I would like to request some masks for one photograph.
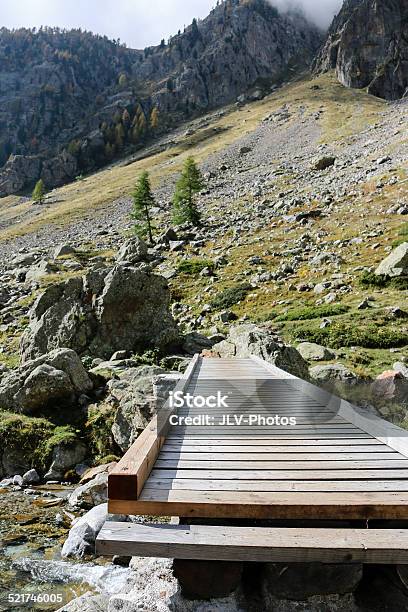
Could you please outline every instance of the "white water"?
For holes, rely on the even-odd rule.
[[[67,583],[86,584],[101,592],[111,595],[125,589],[129,580],[132,575],[132,571],[128,568],[124,568],[112,565],[104,566],[88,563],[76,564],[64,561],[59,561],[37,560],[25,557],[17,560],[13,562],[13,568],[23,572],[29,573],[34,581],[42,583]]]

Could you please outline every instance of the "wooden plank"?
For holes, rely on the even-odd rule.
[[[266,444],[247,445],[243,439],[243,445],[238,445],[237,443],[228,445],[221,444],[217,445],[206,445],[178,444],[165,443],[162,448],[162,453],[170,452],[195,453],[249,453],[253,454],[264,453],[305,453],[305,445],[284,444],[276,445]],[[351,444],[347,445],[309,445],[307,449],[308,454],[323,453],[362,453],[386,454],[390,455],[396,453],[392,449],[380,443],[373,445],[355,445]]]
[[[239,491],[297,491],[301,492],[314,491],[322,492],[329,491],[351,492],[356,491],[365,491],[369,492],[382,491],[408,491],[408,474],[406,480],[357,480],[353,481],[341,480],[302,480],[298,481],[292,480],[236,480],[214,479],[210,480],[173,478],[174,479],[158,478],[150,476],[144,487],[144,491],[151,490],[174,490]]]
[[[192,525],[155,525],[106,522],[97,538],[95,551],[100,555],[146,556],[165,558],[271,562],[322,562],[335,563],[356,562],[382,564],[408,564],[408,531],[403,529],[356,529],[235,527]]]
[[[406,461],[403,456],[398,453],[392,451],[384,453],[340,452],[336,452],[328,453],[327,451],[310,453],[292,452],[260,452],[256,453],[250,452],[222,452],[218,453],[212,452],[193,451],[189,452],[181,451],[163,451],[162,449],[158,457],[158,461],[170,460],[183,461],[218,461],[222,462],[231,461],[245,461],[256,464],[259,462],[270,461],[289,462],[294,460],[299,461],[308,461],[312,460],[321,461],[364,461],[369,460],[373,461],[390,460],[401,460]]]
[[[354,460],[350,461],[332,460],[318,461],[314,460],[306,461],[288,461],[284,462],[276,461],[263,461],[256,462],[256,469],[272,470],[289,469],[297,470],[306,469],[312,470],[352,469],[358,470],[361,469],[391,468],[395,469],[402,468],[408,468],[408,460],[396,460],[387,460],[377,461],[370,460],[360,461]],[[248,470],[253,470],[255,466],[253,461],[209,461],[167,460],[163,460],[159,457],[154,466],[158,468],[176,469],[210,469],[214,470],[223,469]]]
[[[262,439],[249,437],[234,439],[221,439],[207,438],[199,439],[167,437],[162,450],[168,449],[189,448],[222,449],[227,451],[231,448],[248,448],[253,452],[257,452],[257,448],[261,448],[261,452],[263,452],[263,446],[269,449],[282,448],[297,448],[304,450],[305,445],[312,453],[314,448],[332,449],[337,447],[347,449],[351,447],[356,450],[360,448],[365,449],[394,452],[391,448],[382,443],[378,440],[373,438],[359,439],[339,439],[325,440],[323,441],[314,439],[296,440],[282,440],[271,438],[266,438]]]
[[[138,500],[108,500],[108,512],[115,514],[134,514],[156,516],[177,516],[206,518],[291,519],[335,519],[340,520],[353,519],[408,519],[408,492],[402,492],[291,492],[199,491],[170,490],[162,491],[143,490]]]
[[[169,428],[168,419],[173,412],[167,401],[161,412],[160,425],[156,416],[108,476],[108,484],[109,496],[120,499],[137,499],[160,451]],[[199,357],[197,356],[192,359],[183,377],[176,386],[175,390],[184,391],[188,385],[193,372],[199,361]]]
[[[205,469],[200,470],[190,469],[159,469],[155,466],[151,473],[152,477],[165,478],[201,479],[205,481],[219,479],[224,479],[229,480],[233,479],[272,480],[321,480],[325,481],[330,480],[359,480],[374,479],[378,480],[385,479],[401,479],[408,478],[408,469],[382,469],[380,465],[377,469],[343,469],[333,470],[319,469],[291,470],[287,469],[277,470],[244,470],[222,469],[215,470]]]

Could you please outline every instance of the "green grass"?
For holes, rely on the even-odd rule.
[[[336,322],[326,328],[322,329],[308,329],[299,327],[296,330],[297,335],[303,339],[333,348],[358,346],[364,348],[376,348],[383,349],[394,348],[408,345],[408,331],[398,329],[391,327],[382,327],[376,323],[372,323],[364,324],[362,321],[360,325],[342,322]]]
[[[248,284],[240,284],[226,289],[217,294],[214,299],[210,302],[211,307],[217,310],[228,308],[233,306],[244,299],[249,291],[253,288]]]
[[[204,268],[208,268],[212,269],[214,265],[213,261],[205,259],[194,258],[187,260],[183,261],[178,265],[177,270],[181,273],[192,275],[196,275],[200,273]]]
[[[343,305],[324,305],[326,306],[296,308],[288,311],[289,312],[274,317],[275,320],[279,322],[301,320],[309,320],[331,316],[341,315],[347,313],[350,307]]]

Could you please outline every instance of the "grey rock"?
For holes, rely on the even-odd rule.
[[[384,275],[390,277],[404,277],[408,276],[408,242],[404,242],[395,248],[379,265],[375,271],[375,275]]]
[[[108,598],[103,595],[95,595],[90,591],[81,596],[76,598],[72,600],[61,608],[59,608],[57,612],[108,612]]]
[[[69,505],[73,507],[90,508],[105,503],[107,500],[108,472],[102,472],[92,479],[76,488],[70,495],[68,499]]]
[[[62,557],[68,557],[81,558],[85,555],[94,553],[95,540],[105,521],[125,521],[127,517],[120,515],[108,515],[107,503],[103,503],[89,510],[89,511],[75,522],[68,535],[68,537],[63,546],[61,553]]]
[[[166,372],[161,368],[154,366],[142,366],[137,368],[133,368],[119,374],[119,380],[111,380],[108,384],[108,396],[105,401],[117,408],[112,429],[113,438],[124,453],[131,445],[137,438],[157,411],[161,408],[167,399],[170,391],[178,383],[179,373],[174,378],[163,376]]]
[[[38,263],[29,268],[26,274],[26,281],[35,281],[39,280],[46,275],[52,273],[54,269],[53,265],[46,260],[40,260]]]
[[[72,403],[76,397],[91,390],[93,385],[77,354],[69,349],[57,349],[34,360],[27,362],[20,367],[7,373],[0,379],[0,405],[9,410],[27,413],[31,413],[62,399],[65,403]]]
[[[22,478],[23,480],[22,484],[25,485],[29,485],[36,484],[40,482],[40,478],[36,470],[32,469],[24,473]]]
[[[69,444],[61,443],[54,447],[52,455],[52,462],[47,472],[44,477],[45,480],[59,480],[63,479],[65,473],[76,466],[76,465],[84,460],[87,454],[87,448],[83,442],[80,441],[76,441]]]
[[[144,261],[147,259],[148,249],[147,244],[139,237],[135,236],[124,243],[120,249],[116,258],[118,262],[124,261],[132,263],[136,263]]]
[[[251,354],[261,358],[294,375],[304,379],[308,379],[308,367],[306,362],[295,348],[286,345],[275,338],[270,331],[252,324],[245,324],[231,327],[227,339],[213,346],[212,351],[222,357],[237,357],[248,358]]]
[[[176,325],[169,311],[170,295],[166,281],[161,277],[136,268],[118,265],[108,269],[101,268],[90,272],[82,278],[74,278],[62,283],[50,286],[38,298],[31,311],[30,324],[22,336],[21,345],[22,360],[27,361],[58,347],[62,346],[71,348],[79,354],[88,353],[108,360],[116,350],[141,351],[154,347],[162,349],[177,344],[178,336]]]
[[[23,484],[23,477],[20,475],[18,474],[13,477],[13,485],[18,486],[22,486]]]
[[[324,156],[314,161],[313,165],[313,169],[321,171],[326,169],[334,165],[336,158],[333,156]]]
[[[197,353],[201,353],[202,350],[212,348],[213,342],[206,336],[197,332],[192,332],[185,335],[183,339],[182,349],[189,355],[193,355]]]
[[[11,155],[6,164],[0,171],[0,198],[20,191],[27,186],[32,184],[39,179],[41,170],[41,159],[33,156]]]
[[[307,360],[316,361],[323,361],[333,359],[335,358],[335,354],[327,348],[323,346],[314,343],[308,342],[303,342],[298,345],[297,349],[303,358]]]
[[[320,366],[315,366],[308,371],[312,380],[320,384],[338,381],[342,383],[355,384],[358,382],[358,377],[343,364],[338,363],[336,364],[331,364]]]
[[[57,259],[57,258],[69,255],[76,255],[76,250],[69,244],[63,243],[61,244],[60,244],[56,247],[55,248],[52,253],[52,257],[53,259]]]

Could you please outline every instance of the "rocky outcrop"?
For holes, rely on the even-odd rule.
[[[56,349],[34,360],[28,361],[20,367],[2,376],[0,383],[0,408],[9,411],[14,411],[26,414],[33,414],[56,403],[61,407],[61,405],[71,405],[79,395],[87,393],[93,389],[93,384],[82,364],[81,360],[73,350],[65,349]]]
[[[65,476],[66,473],[84,460],[88,452],[85,444],[79,440],[74,440],[76,441],[60,443],[54,447],[52,454],[51,464],[47,472],[44,476],[45,480],[62,480]]]
[[[316,60],[314,68],[320,73],[334,68],[339,80],[346,87],[362,88],[367,87],[369,92],[376,96],[392,100],[404,97],[408,92],[408,5],[406,0],[346,0],[340,12],[334,20],[329,31],[327,39]]]
[[[46,28],[36,31],[25,29],[10,32],[4,27],[0,33],[0,122],[2,129],[0,146],[0,197],[30,187],[41,175],[47,187],[57,186],[84,172],[89,172],[111,161],[115,155],[141,147],[152,137],[190,117],[218,106],[235,101],[239,95],[251,89],[250,99],[260,99],[269,89],[271,84],[280,82],[308,65],[321,42],[321,33],[299,13],[281,14],[266,0],[226,0],[212,10],[205,20],[193,23],[166,43],[140,51],[127,48],[105,38],[76,30],[69,32]],[[150,119],[154,108],[159,110],[159,120],[152,127]],[[11,154],[18,154],[19,160],[6,163]],[[144,126],[142,130],[134,129],[138,125]]]
[[[252,324],[246,324],[232,327],[226,340],[214,345],[211,352],[221,357],[234,357],[243,358],[253,355],[257,356],[298,377],[304,379],[308,379],[308,368],[307,364],[299,353],[295,348],[285,345],[268,330],[256,326]]]
[[[116,350],[125,350],[132,353],[152,348],[164,349],[177,343],[178,337],[177,328],[169,310],[170,302],[170,294],[165,278],[152,274],[148,266],[133,267],[125,265],[116,265],[111,268],[100,268],[92,271],[82,278],[72,278],[64,283],[52,285],[38,298],[31,312],[29,325],[22,338],[21,345],[22,361],[34,358],[57,347],[70,347],[80,355],[88,354],[102,358],[109,358]]]
[[[38,157],[18,155],[14,155],[10,157],[0,173],[0,198],[20,191],[28,185],[32,185],[40,178],[41,170],[41,161]]]

